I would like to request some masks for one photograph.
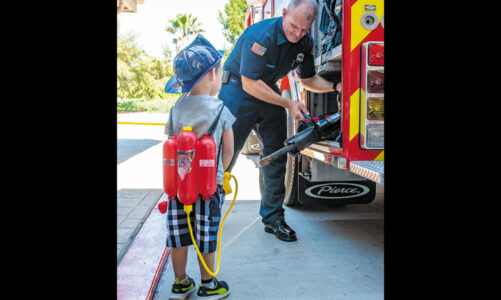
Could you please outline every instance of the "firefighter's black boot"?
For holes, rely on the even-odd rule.
[[[297,240],[295,231],[289,226],[286,224],[285,220],[280,219],[270,224],[266,224],[264,228],[265,231],[269,233],[273,233],[278,239],[285,241],[295,241]]]

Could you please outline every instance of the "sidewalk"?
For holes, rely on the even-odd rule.
[[[161,179],[161,148],[164,137],[163,126],[145,125],[125,125],[117,124],[117,131],[117,256],[117,266],[122,259],[131,243],[155,205],[163,194]],[[117,113],[117,122],[134,122],[165,123],[169,114],[151,113],[140,113]]]

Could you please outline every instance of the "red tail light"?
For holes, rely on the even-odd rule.
[[[370,44],[368,48],[369,56],[368,61],[369,59],[369,65],[374,66],[383,66],[384,64],[384,44]]]
[[[384,93],[384,71],[380,70],[369,70],[367,74],[367,87],[368,93]]]

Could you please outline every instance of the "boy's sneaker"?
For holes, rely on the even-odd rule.
[[[169,299],[182,300],[186,299],[191,293],[195,291],[196,286],[195,282],[192,278],[188,276],[189,280],[189,284],[183,284],[180,282],[178,278],[176,278],[174,283],[172,286],[171,293],[169,297]]]
[[[228,284],[224,281],[219,281],[214,277],[213,276],[214,283],[214,287],[210,288],[201,284],[198,290],[197,295],[202,298],[204,299],[208,299],[212,300],[225,298],[225,297],[229,295],[229,288]]]

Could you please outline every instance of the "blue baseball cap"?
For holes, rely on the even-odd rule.
[[[216,50],[212,44],[208,40],[201,36],[197,36],[192,43],[178,53],[174,59],[173,63],[175,76],[171,77],[165,86],[165,93],[187,93],[197,84],[199,80],[213,68],[222,58],[225,52],[221,50]]]

